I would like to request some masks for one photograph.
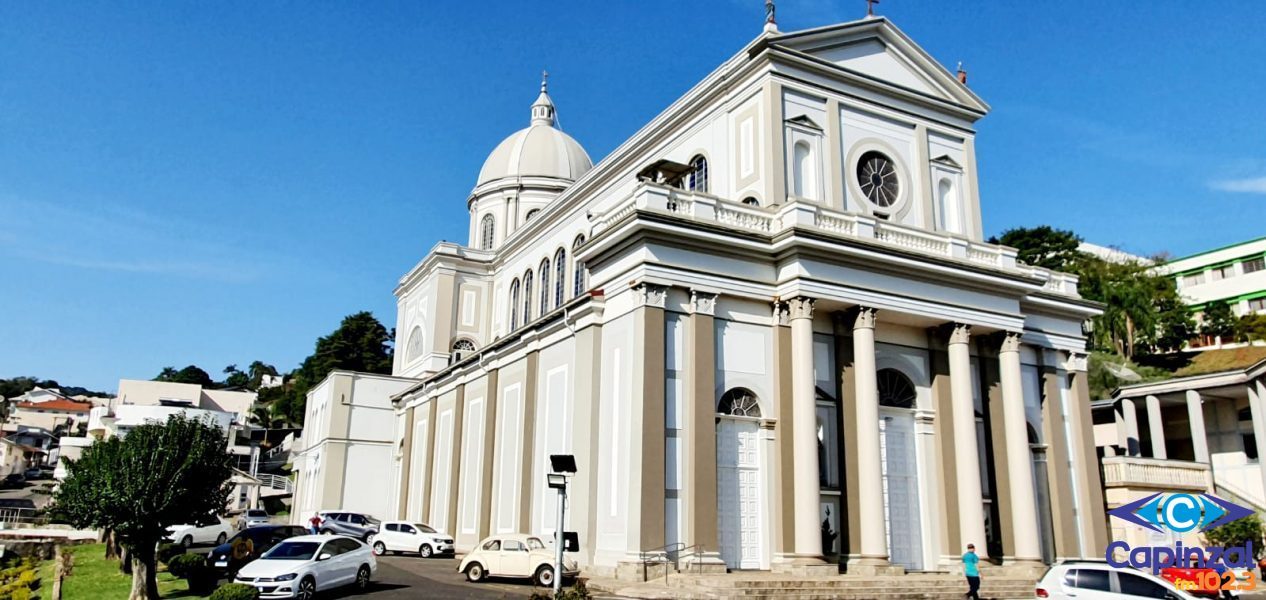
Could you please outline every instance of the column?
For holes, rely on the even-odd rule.
[[[483,428],[483,470],[480,482],[480,497],[479,517],[477,524],[477,534],[480,541],[491,533],[492,511],[493,479],[496,451],[496,430],[499,389],[499,370],[494,368],[487,371],[486,386],[486,401]]]
[[[1159,399],[1153,395],[1146,396],[1146,403],[1149,425],[1149,431],[1152,448],[1152,457],[1159,459],[1167,459],[1167,454],[1164,427]]]
[[[1015,561],[1041,561],[1041,554],[1037,524],[1037,512],[1022,385],[1020,356],[1021,334],[1017,332],[1005,332],[999,354],[1000,380],[1004,410],[1004,420],[1005,450],[1008,456],[1007,467],[1011,506],[1011,526],[1013,530]]]
[[[955,444],[954,456],[957,492],[958,518],[961,545],[975,544],[979,557],[987,559],[987,543],[984,521],[982,485],[980,475],[978,442],[969,351],[970,324],[954,324],[948,342],[947,350],[949,363],[953,429]]]
[[[1099,476],[1099,462],[1096,458],[1087,369],[1087,354],[1069,352],[1066,367],[1069,372],[1069,394],[1070,444],[1077,498],[1077,522],[1080,528],[1082,557],[1102,557],[1108,540],[1107,517],[1104,508],[1103,490]]]
[[[1247,386],[1247,390],[1259,464],[1262,475],[1263,485],[1266,489],[1266,409],[1263,405],[1266,399],[1260,392],[1257,382],[1250,381]]]
[[[858,452],[857,457],[858,467],[860,534],[860,565],[888,565],[888,554],[884,506],[880,440],[879,435],[879,409],[874,341],[877,310],[869,307],[858,307],[853,324],[853,344],[854,354]]]
[[[668,287],[642,283],[637,290],[640,307],[633,312],[635,347],[633,353],[631,412],[633,438],[630,443],[632,468],[628,478],[629,514],[628,553],[633,560],[641,551],[664,547],[666,530],[665,521],[665,401],[666,357],[665,310]]]
[[[401,519],[407,519],[407,509],[410,486],[410,474],[412,467],[411,461],[413,452],[412,447],[415,442],[413,438],[414,422],[414,415],[415,409],[411,407],[399,414],[396,419],[403,421],[401,443],[397,451],[396,461],[398,466],[396,488],[397,497],[396,518]]]
[[[1054,535],[1055,558],[1081,557],[1082,553],[1077,512],[1077,492],[1079,485],[1073,478],[1073,452],[1070,447],[1069,424],[1071,411],[1065,404],[1064,380],[1056,368],[1063,358],[1051,349],[1043,349],[1042,354],[1042,416],[1043,438],[1046,442],[1046,478],[1045,482],[1049,499],[1047,506]]]
[[[697,545],[703,554],[697,558],[700,563],[720,565],[717,512],[716,423],[717,406],[714,309],[717,295],[691,290],[690,317],[685,320],[684,367],[687,387],[683,399],[686,431],[683,469],[685,473],[686,529],[684,538],[686,545]]]
[[[1201,395],[1195,390],[1187,390],[1186,397],[1195,462],[1209,463],[1210,459],[1204,421]]]
[[[1137,420],[1137,411],[1133,400],[1126,398],[1119,401],[1119,409],[1118,432],[1120,436],[1120,442],[1127,456],[1140,456],[1139,439],[1139,430]]]
[[[816,389],[813,368],[813,298],[797,297],[789,300],[791,337],[792,417],[793,429],[797,434],[793,442],[794,484],[793,499],[794,521],[794,550],[797,560],[816,562],[822,559],[821,533],[819,515],[820,495],[816,416]]]

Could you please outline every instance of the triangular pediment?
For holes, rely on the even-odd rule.
[[[943,155],[932,159],[931,162],[940,164],[948,166],[954,168],[961,169],[962,167],[960,164],[948,155]]]
[[[965,106],[983,113],[989,108],[977,95],[885,18],[872,18],[858,21],[787,34],[771,40],[773,44],[808,55],[818,60],[835,65],[848,72],[919,94]]]
[[[794,124],[811,129],[819,131],[824,131],[823,127],[806,115],[799,115],[786,120],[786,122]]]

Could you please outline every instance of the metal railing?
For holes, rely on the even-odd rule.
[[[5,528],[11,528],[15,524],[34,526],[46,525],[50,521],[49,517],[37,509],[31,508],[0,508],[0,523]]]
[[[664,564],[664,579],[667,583],[670,572],[667,566],[672,565],[672,572],[681,572],[681,561],[685,558],[694,558],[687,563],[702,568],[699,559],[706,551],[700,544],[686,546],[682,541],[647,550],[640,551],[639,558],[643,568],[643,581],[649,581],[649,566],[654,565]]]
[[[293,493],[293,482],[287,477],[279,475],[269,474],[260,474],[256,476],[261,482],[262,486],[270,489],[279,490],[288,493]]]

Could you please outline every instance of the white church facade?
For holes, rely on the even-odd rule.
[[[989,111],[986,104],[885,18],[869,19],[787,34],[769,28],[597,164],[555,122],[555,106],[543,84],[528,127],[503,141],[486,160],[469,199],[469,243],[440,243],[399,281],[395,376],[418,380],[394,397],[396,427],[387,518],[420,519],[453,534],[460,552],[494,532],[554,533],[557,496],[546,485],[550,454],[573,454],[577,461],[565,526],[580,536],[579,562],[595,572],[618,572],[646,551],[672,547],[708,569],[771,569],[840,562],[851,572],[950,570],[968,542],[1002,564],[1033,565],[1059,558],[1103,555],[1106,527],[1090,417],[1083,322],[1099,309],[1078,296],[1076,277],[1016,263],[1014,249],[983,243],[973,125]]]

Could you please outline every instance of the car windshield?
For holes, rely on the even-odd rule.
[[[283,560],[311,560],[321,545],[317,542],[284,542],[278,545],[261,557],[262,559]]]
[[[416,523],[412,525],[421,532],[429,534],[438,532],[436,530],[424,524]]]
[[[247,510],[247,516],[254,517],[266,517],[267,513],[263,510]]]

